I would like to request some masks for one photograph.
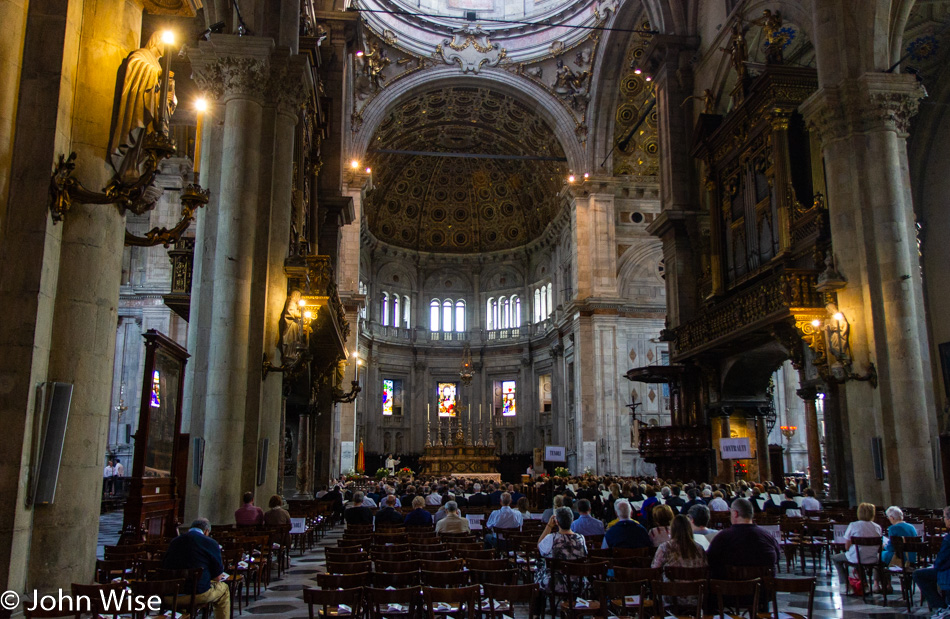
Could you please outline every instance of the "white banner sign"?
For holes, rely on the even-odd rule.
[[[560,462],[566,462],[566,449],[562,446],[549,446],[545,446],[544,461]]]
[[[722,438],[720,441],[720,459],[748,459],[752,458],[749,438],[739,438],[731,439]]]

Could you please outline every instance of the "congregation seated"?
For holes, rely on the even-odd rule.
[[[804,493],[804,497],[801,504],[801,509],[807,511],[818,511],[822,509],[821,503],[817,500],[815,492],[813,488],[807,488]]]
[[[195,602],[199,605],[211,603],[213,607],[214,619],[230,619],[230,594],[228,585],[221,581],[224,571],[220,546],[218,542],[208,536],[211,529],[209,521],[204,518],[198,518],[191,525],[188,531],[172,540],[162,560],[162,568],[172,570],[184,570],[201,568],[202,572],[197,584]],[[190,596],[179,596],[179,604],[190,601]]]
[[[467,498],[469,507],[486,507],[489,503],[489,498],[487,494],[482,491],[482,486],[476,482],[473,486],[473,493]]]
[[[725,512],[729,511],[729,505],[722,496],[724,496],[722,492],[718,490],[712,493],[712,497],[708,504],[708,508],[712,511]]]
[[[521,513],[511,508],[511,494],[507,492],[501,493],[500,502],[501,507],[490,514],[486,524],[487,529],[502,528],[516,528],[520,529],[523,523],[523,517]],[[497,543],[497,537],[495,533],[489,533],[485,535],[485,541],[486,547],[494,547]]]
[[[917,529],[912,525],[904,521],[903,510],[896,506],[891,506],[885,512],[887,519],[891,523],[887,530],[887,540],[882,549],[882,563],[886,566],[890,566],[895,557],[895,552],[892,541],[896,537],[918,537]],[[910,552],[905,559],[911,563],[916,563],[916,555]]]
[[[690,523],[695,541],[705,550],[709,549],[709,544],[718,532],[717,530],[707,528],[710,518],[710,512],[708,507],[704,505],[694,505],[689,510],[686,515]]]
[[[605,535],[605,528],[603,522],[591,516],[591,507],[590,502],[586,499],[580,499],[577,504],[577,510],[579,514],[579,518],[572,523],[571,530],[584,536],[593,535]]]
[[[458,509],[458,504],[454,501],[448,501],[445,506],[446,516],[438,521],[435,527],[436,534],[449,533],[466,533],[470,532],[470,526],[468,520],[460,515]]]
[[[279,542],[282,547],[289,547],[290,543],[290,533],[291,517],[288,511],[283,508],[283,500],[280,495],[276,494],[269,499],[269,510],[264,514],[263,519],[264,524],[277,527],[283,527],[284,531]]]
[[[779,506],[780,511],[784,514],[788,514],[788,510],[795,510],[801,512],[798,503],[794,501],[795,493],[790,487],[784,491],[784,500],[782,500]]]
[[[731,526],[717,533],[710,542],[707,557],[712,578],[728,578],[727,567],[772,567],[778,563],[780,556],[780,547],[774,537],[767,531],[753,523],[753,507],[747,498],[736,498],[730,508],[730,518]]]
[[[875,506],[870,503],[860,503],[857,509],[857,520],[849,524],[843,535],[845,552],[835,554],[831,558],[836,568],[839,582],[843,588],[847,586],[848,580],[848,568],[847,563],[859,563],[859,548],[853,544],[852,539],[856,537],[882,537],[881,527],[873,521],[875,513]],[[876,563],[878,559],[876,547],[860,547],[860,563]]]
[[[538,549],[541,557],[562,560],[575,560],[587,558],[587,548],[584,536],[572,531],[573,515],[570,509],[566,507],[559,507],[554,513],[542,532],[538,542]],[[551,577],[550,571],[546,565],[536,571],[535,576],[536,582],[544,589],[549,588]]]
[[[649,530],[649,536],[654,547],[658,547],[663,543],[670,539],[670,525],[673,519],[673,512],[671,507],[667,505],[655,505],[652,511],[652,521],[655,526]]]
[[[914,571],[913,579],[930,608],[934,612],[933,619],[943,619],[950,615],[950,534],[945,535],[932,567],[920,568]],[[943,526],[950,531],[950,506],[943,508]]]
[[[664,542],[659,546],[651,564],[651,568],[679,567],[694,568],[707,566],[707,559],[705,550],[694,539],[689,519],[683,515],[676,515],[672,521],[669,540]]]

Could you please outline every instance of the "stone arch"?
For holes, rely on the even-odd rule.
[[[623,298],[631,300],[640,300],[648,303],[652,301],[662,305],[665,293],[665,284],[657,272],[656,265],[663,257],[662,244],[657,240],[644,242],[633,246],[621,256],[618,266],[618,287]],[[658,293],[655,299],[645,299],[639,294],[634,292],[634,287],[648,287],[655,288]]]
[[[538,114],[550,127],[564,150],[569,168],[578,173],[586,169],[587,159],[585,149],[576,136],[577,122],[552,95],[536,84],[506,71],[492,68],[484,69],[476,76],[461,75],[457,66],[442,66],[415,73],[392,83],[384,89],[362,109],[362,124],[350,140],[348,158],[363,159],[376,129],[390,111],[405,100],[416,96],[423,91],[437,90],[441,87],[464,86],[490,88],[509,96],[536,110]]]

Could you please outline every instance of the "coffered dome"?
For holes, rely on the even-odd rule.
[[[427,92],[409,99],[393,110],[378,128],[371,143],[370,162],[374,172],[374,188],[364,203],[369,230],[381,241],[419,251],[469,253],[510,249],[524,245],[539,236],[559,212],[559,192],[568,173],[564,152],[547,123],[526,106],[507,95],[484,88],[453,87]]]

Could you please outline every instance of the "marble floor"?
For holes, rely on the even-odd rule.
[[[322,540],[317,548],[301,556],[295,552],[291,559],[291,568],[278,580],[275,573],[270,587],[243,609],[243,614],[250,619],[308,619],[307,609],[302,600],[302,588],[307,587],[316,587],[315,574],[324,571],[325,562],[323,548],[328,545],[335,546],[342,533],[342,526],[338,526]],[[889,595],[886,607],[882,595],[869,596],[867,604],[859,597],[843,596],[837,582],[824,563],[817,571],[818,584],[814,604],[814,618],[831,618],[856,619],[860,618],[887,619],[902,617],[929,617],[931,612],[915,603],[914,612],[908,614],[902,602],[896,578],[894,584],[895,594]],[[111,513],[101,516],[99,545],[100,557],[103,545],[117,541],[122,519],[121,513]],[[780,609],[803,613],[807,607],[807,596],[802,595],[784,594],[779,597]],[[803,575],[800,568],[792,574],[787,574],[783,563],[781,576]],[[810,559],[807,568],[807,575],[813,575]]]

